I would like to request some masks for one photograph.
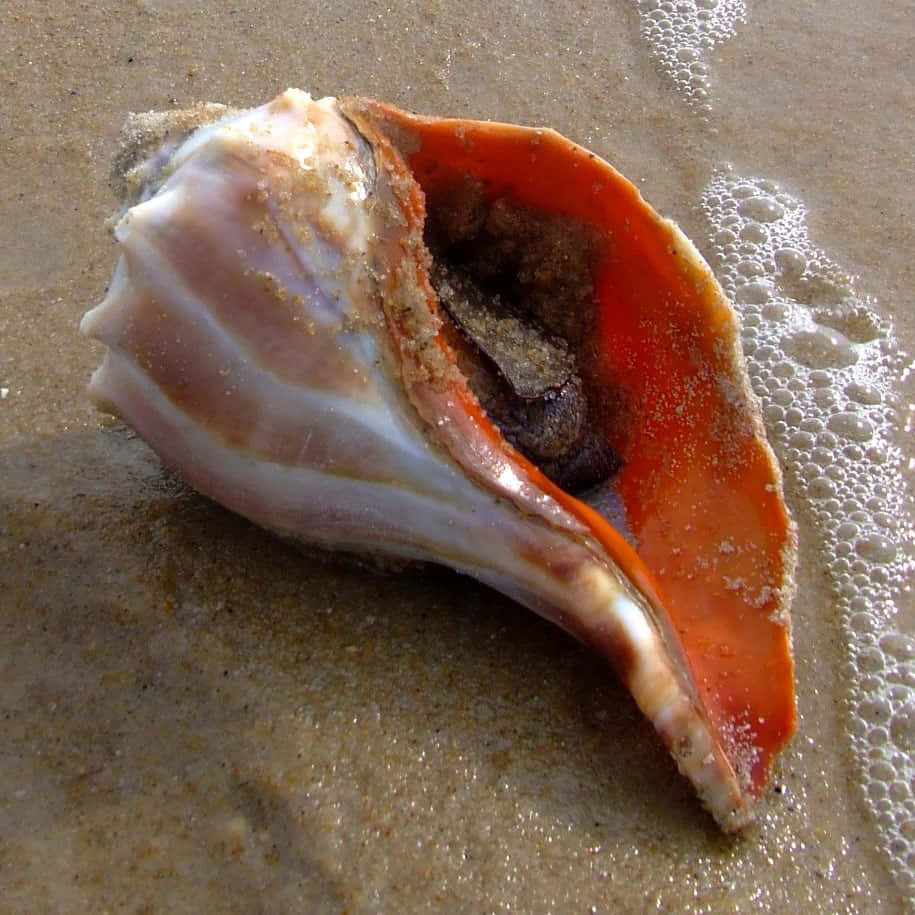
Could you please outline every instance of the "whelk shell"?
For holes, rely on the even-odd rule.
[[[422,117],[368,99],[321,99],[291,89],[261,108],[238,113],[213,105],[178,114],[133,118],[118,166],[126,209],[115,230],[122,254],[107,297],[84,317],[81,330],[109,347],[89,386],[96,403],[124,418],[195,489],[264,526],[318,545],[445,563],[507,593],[590,645],[611,662],[718,823],[729,832],[746,824],[796,720],[788,616],[795,552],[794,530],[783,503],[780,477],[749,389],[732,310],[701,257],[674,224],[660,218],[610,165],[554,132],[493,123]],[[617,504],[614,524],[584,501],[597,492]],[[578,499],[547,477],[558,480],[594,490]]]

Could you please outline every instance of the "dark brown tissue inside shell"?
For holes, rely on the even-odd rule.
[[[484,409],[508,440],[564,490],[580,492],[601,483],[618,470],[621,461],[592,421],[595,396],[581,364],[593,323],[595,307],[592,268],[597,243],[587,228],[564,217],[535,212],[504,197],[488,200],[481,183],[465,179],[429,200],[426,240],[434,258],[431,279],[441,303],[453,322],[451,338],[460,366]]]

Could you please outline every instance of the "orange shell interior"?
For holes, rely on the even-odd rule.
[[[507,195],[524,205],[570,216],[598,227],[609,239],[595,275],[599,304],[596,345],[600,377],[613,397],[626,405],[611,441],[626,463],[616,479],[637,553],[596,513],[543,480],[545,488],[588,524],[616,562],[644,592],[655,595],[678,633],[701,699],[735,768],[744,773],[750,795],[760,795],[770,777],[772,763],[795,728],[794,678],[787,613],[795,554],[794,531],[781,495],[781,478],[748,392],[734,314],[708,267],[675,225],[657,215],[632,184],[601,159],[554,132],[495,123],[422,117],[378,104],[379,114],[404,132],[396,141],[426,194],[469,173],[482,181],[492,197]]]

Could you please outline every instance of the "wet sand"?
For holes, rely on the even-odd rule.
[[[0,47],[8,64],[0,138],[5,178],[0,191],[0,700],[4,722],[0,772],[0,911],[692,911],[903,912],[906,894],[890,873],[880,809],[861,787],[862,736],[848,710],[849,626],[836,592],[841,582],[802,472],[786,468],[803,551],[794,616],[800,723],[755,827],[737,840],[720,836],[629,697],[600,662],[535,616],[468,580],[434,568],[384,576],[350,563],[302,554],[196,495],[168,474],[134,433],[93,413],[83,391],[101,350],[76,334],[77,320],[104,294],[115,251],[104,223],[116,204],[106,184],[118,132],[128,110],[166,109],[206,100],[253,106],[292,84],[317,94],[369,93],[419,110],[550,125],[610,159],[663,214],[676,219],[716,267],[728,268],[703,194],[717,173],[769,179],[804,206],[811,243],[851,275],[869,310],[893,321],[904,348],[915,352],[913,151],[911,25],[901,3],[756,4],[712,50],[704,50],[710,111],[679,89],[644,27],[651,3],[566,4],[468,8],[446,4],[317,6],[237,4],[206,11],[172,0],[107,6],[10,3]],[[885,465],[879,491],[901,491],[897,548],[911,548],[912,379],[899,377],[892,403],[904,471]],[[915,685],[910,637],[893,662],[893,721],[903,720]],[[911,637],[915,624],[911,593],[892,589],[880,623]]]

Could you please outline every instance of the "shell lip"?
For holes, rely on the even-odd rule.
[[[379,134],[398,151],[428,201],[446,184],[469,174],[481,180],[491,195],[507,194],[533,208],[570,217],[595,226],[612,238],[595,273],[600,307],[593,340],[610,403],[623,394],[620,430],[612,443],[624,460],[617,484],[636,549],[572,495],[552,487],[533,469],[527,476],[584,524],[672,631],[671,644],[681,645],[700,706],[706,710],[744,799],[732,811],[715,813],[722,825],[745,822],[753,800],[766,791],[774,761],[795,731],[794,671],[787,611],[795,589],[796,530],[783,501],[781,471],[768,443],[742,355],[735,313],[700,253],[674,223],[657,215],[632,184],[602,159],[549,129],[416,115],[373,100],[340,101],[362,130]],[[680,403],[686,410],[658,410],[658,405]]]

